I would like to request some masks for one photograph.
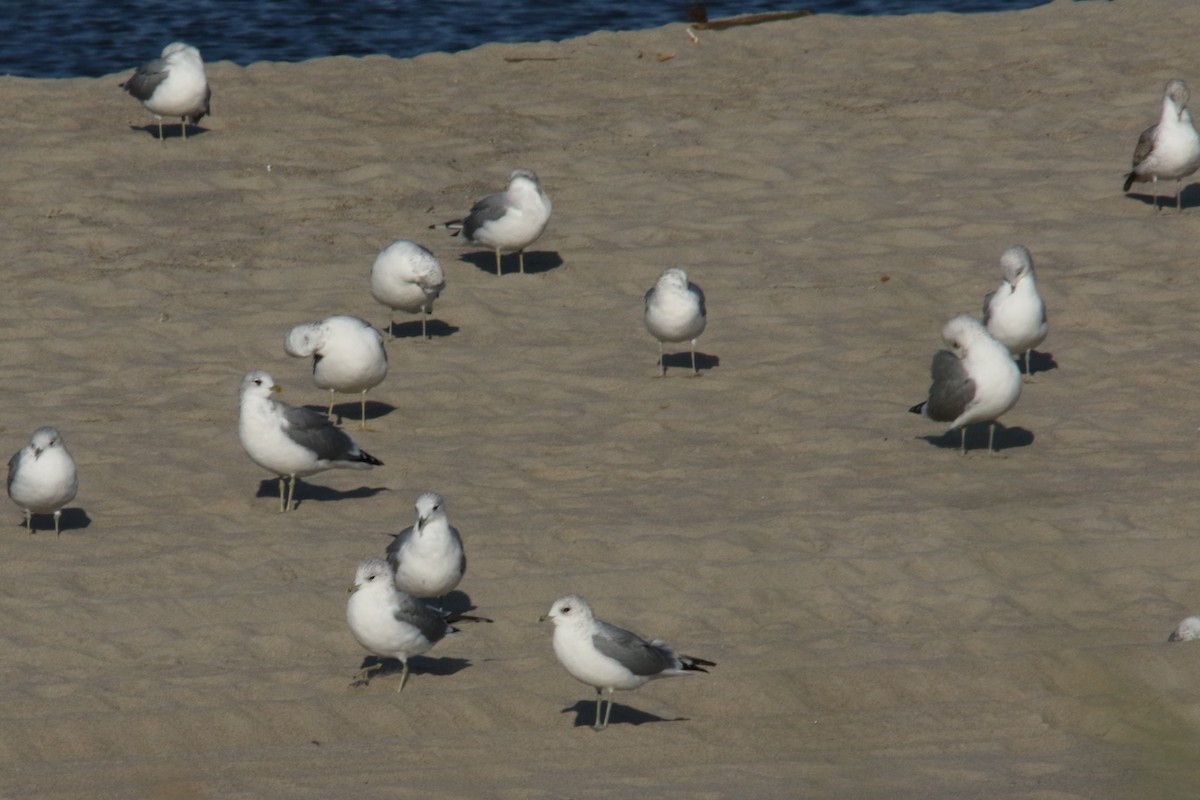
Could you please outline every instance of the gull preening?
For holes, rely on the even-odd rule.
[[[61,509],[75,497],[78,489],[77,467],[57,428],[46,426],[33,431],[30,443],[13,455],[8,463],[7,491],[10,497],[24,512],[24,522],[31,535],[34,531],[32,516],[36,514],[53,514],[55,534],[60,535]]]
[[[984,296],[983,323],[988,332],[1009,350],[1012,355],[1023,360],[1025,374],[1030,375],[1030,352],[1046,338],[1048,327],[1045,306],[1037,290],[1033,262],[1030,252],[1022,245],[1016,245],[1005,251],[1001,258],[1003,280],[998,289]]]
[[[1015,405],[1020,395],[1022,382],[1021,374],[1008,349],[990,335],[980,322],[967,315],[959,315],[946,323],[942,333],[945,341],[953,350],[940,350],[934,355],[931,367],[932,382],[927,399],[909,409],[912,413],[922,414],[933,421],[952,423],[947,432],[960,431],[962,451],[966,452],[965,429],[969,424],[989,422],[988,452],[993,453],[995,421]]]
[[[1181,621],[1174,631],[1169,635],[1168,642],[1183,641],[1192,641],[1200,639],[1200,616],[1189,616]]]
[[[450,623],[454,619],[430,608],[422,602],[398,590],[393,582],[393,574],[387,562],[380,558],[370,558],[360,563],[350,593],[346,614],[351,632],[360,645],[375,656],[397,658],[403,666],[398,692],[404,688],[409,673],[408,658],[428,651],[449,633],[458,632]],[[360,670],[356,677],[364,682],[371,672],[382,667],[381,662]]]
[[[505,191],[487,196],[474,204],[465,218],[431,226],[451,229],[473,243],[493,248],[496,255],[496,273],[501,275],[501,252],[518,252],[520,273],[524,273],[523,251],[542,235],[553,211],[551,201],[542,188],[534,170],[519,168],[512,171]]]
[[[294,407],[275,399],[271,394],[282,391],[266,371],[252,371],[244,377],[241,388],[239,424],[239,438],[248,456],[258,465],[279,477],[281,511],[291,511],[296,479],[334,468],[367,469],[384,463],[360,449],[352,439],[325,416],[307,409]],[[288,484],[285,498],[285,480]]]
[[[293,357],[313,357],[313,380],[317,386],[330,392],[328,415],[332,415],[335,393],[361,394],[360,430],[366,429],[366,392],[382,382],[388,371],[388,361],[381,334],[366,321],[354,316],[339,315],[314,323],[298,325],[285,337],[284,350]]]
[[[394,312],[399,310],[415,314],[420,312],[422,338],[428,340],[427,319],[432,312],[432,305],[446,286],[444,272],[437,258],[429,250],[418,244],[405,240],[397,240],[379,253],[372,267],[370,278],[371,295],[380,303],[390,308],[392,312],[388,326],[389,337],[393,336]]]
[[[1165,84],[1160,121],[1143,131],[1138,140],[1132,160],[1132,170],[1125,175],[1124,191],[1128,192],[1134,182],[1152,182],[1155,211],[1159,209],[1157,184],[1159,179],[1176,181],[1176,208],[1181,211],[1181,180],[1196,172],[1200,165],[1200,140],[1187,107],[1189,93],[1184,80],[1172,79]]]
[[[631,632],[595,618],[592,609],[584,598],[571,594],[558,599],[539,621],[551,620],[554,624],[553,649],[559,661],[572,677],[595,688],[597,693],[594,729],[601,730],[607,727],[612,708],[613,691],[636,689],[652,679],[706,672],[703,667],[715,666],[714,662],[690,656],[677,654],[672,647],[662,640],[647,641]],[[601,705],[607,697],[607,710],[601,719]]]
[[[695,356],[695,341],[706,328],[706,305],[703,291],[688,279],[687,273],[682,268],[667,268],[653,287],[645,293],[644,323],[649,332],[659,341],[660,349],[659,363],[661,375],[665,375],[664,342],[676,343],[690,341],[693,376],[698,374]]]
[[[164,140],[162,117],[181,117],[182,138],[187,139],[187,125],[197,125],[206,114],[210,114],[211,89],[208,85],[203,62],[198,49],[181,42],[174,42],[164,48],[160,57],[141,65],[130,79],[120,84],[128,93],[142,102],[143,106],[157,117],[160,142]]]
[[[456,587],[465,573],[466,559],[460,534],[448,521],[444,499],[437,492],[423,492],[416,500],[415,507],[417,518],[413,525],[396,534],[386,550],[386,558],[394,573],[397,589],[420,598],[442,598]]]

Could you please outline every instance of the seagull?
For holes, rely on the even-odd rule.
[[[186,140],[188,124],[196,125],[210,110],[211,91],[208,85],[202,59],[198,49],[181,42],[174,42],[164,48],[160,58],[152,60],[138,68],[130,79],[120,85],[157,118],[160,141],[165,141],[162,120],[164,116],[180,116],[182,135]]]
[[[7,490],[10,497],[24,512],[25,524],[31,535],[34,531],[32,514],[53,514],[56,535],[60,535],[60,523],[62,508],[76,496],[78,485],[76,465],[57,428],[46,426],[33,431],[30,443],[13,455],[8,464]]]
[[[1177,627],[1169,636],[1168,642],[1185,641],[1192,641],[1200,638],[1200,616],[1189,616],[1181,621]]]
[[[370,558],[359,563],[353,585],[349,589],[350,596],[347,606],[347,620],[353,636],[366,650],[378,656],[396,658],[402,663],[402,672],[398,692],[403,689],[409,673],[408,658],[425,653],[449,633],[459,632],[449,623],[460,619],[441,614],[415,598],[398,590],[395,585],[391,568],[383,558]],[[371,672],[382,667],[380,662],[357,673],[358,682],[365,681]]]
[[[690,340],[693,374],[698,375],[695,357],[695,341],[706,328],[706,307],[704,293],[696,284],[689,282],[686,272],[680,268],[667,268],[654,286],[644,296],[645,306],[644,321],[647,328],[660,342],[660,375],[666,375],[663,348],[665,342],[677,343]]]
[[[989,333],[1019,359],[1023,356],[1025,374],[1030,375],[1029,357],[1031,350],[1045,339],[1048,329],[1045,307],[1036,287],[1034,268],[1031,254],[1023,245],[1016,245],[1005,251],[1000,260],[1004,278],[997,290],[986,295],[984,300],[983,323]]]
[[[597,692],[595,730],[602,730],[608,725],[614,690],[635,690],[652,679],[708,671],[702,668],[716,666],[714,662],[677,654],[672,647],[662,640],[647,641],[633,633],[595,618],[592,609],[585,599],[575,594],[569,594],[555,601],[547,615],[541,617],[538,621],[552,620],[554,624],[553,647],[558,660],[572,677],[595,688]],[[607,694],[608,710],[601,721],[601,705]]]
[[[415,523],[394,536],[386,551],[386,558],[395,574],[395,582],[398,589],[415,597],[428,598],[442,598],[459,584],[466,570],[466,559],[459,531],[448,523],[443,496],[435,492],[425,492],[418,496],[415,505],[417,516]]]
[[[332,415],[335,392],[348,393],[361,393],[361,413],[360,430],[366,430],[366,392],[382,382],[387,373],[388,363],[382,335],[367,322],[357,317],[340,315],[315,323],[298,325],[291,330],[285,339],[285,351],[293,357],[313,357],[313,380],[317,387],[331,391],[328,415]]]
[[[273,398],[272,393],[283,391],[265,371],[252,371],[244,377],[241,389],[239,435],[242,445],[253,462],[279,476],[281,512],[291,510],[297,478],[334,468],[367,469],[384,463],[360,449],[352,439],[325,416],[307,409],[294,407]],[[289,479],[285,502],[284,479]]]
[[[429,340],[426,326],[428,315],[432,313],[432,305],[446,286],[444,272],[438,260],[430,251],[418,244],[405,240],[398,240],[380,252],[373,265],[370,277],[371,294],[377,301],[391,309],[393,313],[388,328],[390,338],[395,323],[394,312],[400,310],[410,313],[423,313],[421,320],[422,338]]]
[[[989,453],[993,452],[995,421],[1012,407],[1020,396],[1022,380],[1020,372],[1007,348],[993,338],[979,322],[964,314],[951,319],[943,328],[943,338],[954,350],[939,350],[934,356],[931,367],[932,381],[928,399],[908,409],[913,413],[921,414],[934,421],[951,423],[948,433],[959,428],[963,454],[966,452],[965,426],[980,422],[989,422]]]
[[[1144,130],[1138,140],[1132,160],[1132,169],[1125,177],[1124,191],[1128,192],[1134,182],[1152,181],[1155,210],[1159,210],[1157,184],[1159,178],[1176,180],[1176,208],[1181,211],[1181,180],[1200,169],[1200,139],[1186,106],[1189,98],[1189,93],[1184,80],[1172,79],[1165,84],[1160,121]]]
[[[497,276],[501,274],[501,252],[517,252],[519,256],[520,272],[524,273],[523,250],[539,238],[545,229],[552,212],[552,202],[542,189],[537,174],[529,169],[519,168],[512,171],[505,191],[490,195],[475,203],[466,218],[429,226],[454,230],[456,235],[461,234],[469,242],[495,248]]]

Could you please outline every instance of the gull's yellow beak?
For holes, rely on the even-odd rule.
[[[355,583],[348,587],[347,592],[348,594],[352,594],[359,588],[359,584]]]
[[[283,387],[277,384],[271,386],[270,389],[272,392],[279,393],[283,393]]]

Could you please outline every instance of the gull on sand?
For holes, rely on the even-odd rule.
[[[394,573],[396,586],[401,591],[420,598],[442,598],[457,586],[465,573],[466,559],[461,538],[457,529],[449,524],[443,497],[435,492],[424,492],[416,499],[415,508],[417,516],[415,523],[394,536],[386,551],[386,558]]]
[[[422,338],[428,339],[427,318],[432,312],[432,305],[446,286],[444,272],[438,260],[429,250],[418,244],[405,240],[397,240],[379,253],[372,267],[370,278],[371,295],[380,303],[390,308],[392,312],[388,329],[390,338],[395,323],[394,312],[400,310],[409,313],[421,313]]]
[[[75,497],[78,489],[77,467],[57,428],[46,426],[33,431],[30,443],[13,455],[8,463],[7,491],[10,497],[24,512],[24,522],[30,533],[34,532],[32,514],[53,514],[56,534],[60,534],[61,509]]]
[[[381,333],[364,320],[353,316],[339,315],[314,323],[298,325],[285,337],[284,350],[293,357],[313,357],[313,380],[317,386],[330,392],[328,415],[332,415],[335,393],[361,393],[361,411],[360,430],[366,429],[366,392],[382,382],[388,371],[388,360]]]
[[[1189,616],[1181,621],[1177,627],[1170,635],[1168,639],[1169,642],[1182,641],[1192,641],[1200,638],[1200,616]]]
[[[1165,85],[1159,122],[1143,131],[1138,140],[1132,160],[1132,170],[1125,175],[1124,191],[1128,192],[1133,183],[1151,181],[1155,210],[1159,210],[1157,185],[1159,178],[1176,181],[1176,208],[1181,211],[1181,180],[1200,169],[1200,140],[1187,107],[1189,93],[1184,80],[1171,79]]]
[[[689,281],[686,272],[680,268],[669,268],[664,271],[654,287],[647,291],[644,297],[644,324],[649,331],[660,343],[659,367],[661,376],[666,373],[663,348],[665,342],[677,343],[690,340],[693,375],[698,374],[695,357],[695,341],[706,328],[706,306],[704,293],[697,285]]]
[[[1046,338],[1048,327],[1045,306],[1037,290],[1033,262],[1030,252],[1022,245],[1016,245],[1005,251],[1001,258],[1003,280],[998,289],[984,296],[983,323],[989,333],[1015,356],[1023,359],[1025,375],[1030,373],[1029,360],[1030,352]]]
[[[188,124],[195,125],[210,111],[211,90],[208,85],[203,62],[198,49],[181,42],[174,42],[164,47],[161,57],[150,61],[138,68],[132,77],[120,85],[131,95],[142,102],[143,106],[157,117],[160,142],[164,139],[162,120],[164,116],[181,118],[182,137],[186,139]]]
[[[551,620],[554,624],[553,649],[559,661],[572,677],[595,688],[597,693],[594,729],[601,730],[607,727],[612,708],[613,691],[636,689],[652,679],[706,672],[703,668],[715,666],[714,662],[679,654],[667,643],[658,639],[647,641],[631,632],[595,618],[590,605],[581,596],[570,594],[557,600],[539,621]],[[601,705],[606,696],[608,701],[607,711],[601,719]]]
[[[239,438],[250,459],[263,468],[279,476],[281,511],[291,510],[296,479],[334,468],[366,469],[384,463],[360,449],[352,439],[325,416],[307,409],[294,407],[273,398],[272,393],[283,391],[265,371],[252,371],[244,377],[241,389],[239,425]],[[285,500],[285,478],[288,482]]]
[[[402,672],[398,692],[403,689],[409,673],[408,658],[428,651],[448,634],[459,632],[451,623],[461,621],[491,622],[485,618],[451,614],[432,609],[423,602],[397,589],[391,568],[383,558],[371,558],[359,563],[347,606],[347,620],[353,636],[364,648],[376,656],[395,658],[402,663]],[[371,672],[382,667],[380,662],[359,671],[356,676],[359,682],[365,681]]]
[[[501,252],[518,252],[520,272],[524,274],[523,251],[543,234],[551,215],[552,203],[542,188],[534,170],[519,168],[512,171],[505,191],[490,195],[475,203],[465,218],[431,226],[451,229],[473,243],[493,248],[495,252],[497,276],[501,274]]]
[[[952,423],[948,431],[960,430],[962,450],[966,453],[965,426],[982,422],[989,423],[989,453],[993,452],[995,421],[1012,407],[1020,396],[1022,380],[1020,372],[1007,348],[992,337],[980,323],[967,315],[960,315],[947,322],[943,329],[943,339],[953,350],[940,350],[934,355],[931,368],[932,382],[927,399],[909,409],[913,413],[921,414],[934,421]]]

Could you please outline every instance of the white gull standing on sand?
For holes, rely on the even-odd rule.
[[[360,429],[366,429],[366,392],[382,382],[388,371],[387,355],[381,334],[366,321],[354,316],[339,315],[314,323],[295,326],[285,338],[285,351],[293,357],[313,357],[313,380],[317,386],[330,392],[328,415],[332,414],[335,393],[361,393],[361,412]]]
[[[1169,642],[1182,641],[1191,641],[1200,639],[1200,616],[1189,616],[1182,620],[1177,627],[1170,635],[1168,639]]]
[[[56,535],[60,533],[61,509],[75,497],[78,489],[77,467],[57,428],[46,426],[33,431],[30,443],[13,455],[8,464],[7,489],[9,496],[24,512],[24,521],[31,535],[34,531],[32,514],[53,514]]]
[[[141,101],[144,107],[157,117],[160,141],[164,140],[162,118],[166,116],[181,118],[182,137],[186,140],[188,124],[196,125],[210,110],[211,90],[208,85],[203,62],[198,49],[181,42],[174,42],[164,47],[161,57],[150,61],[138,68],[132,77],[120,85],[131,95]]]
[[[482,618],[445,614],[398,590],[394,584],[392,571],[387,562],[380,558],[371,558],[359,563],[347,606],[347,620],[353,636],[363,647],[374,655],[399,659],[403,667],[398,692],[404,688],[409,673],[408,658],[428,651],[448,634],[458,632],[450,623],[461,620],[490,621]],[[381,662],[359,671],[356,676],[359,682],[365,681],[371,672],[382,667]]]
[[[559,661],[572,677],[595,688],[597,693],[594,730],[602,730],[608,725],[614,690],[631,690],[640,687],[651,679],[707,672],[703,667],[715,666],[714,662],[676,653],[672,647],[662,640],[647,641],[631,632],[595,618],[590,605],[581,596],[570,594],[557,600],[539,621],[552,620],[554,624],[553,649]],[[607,697],[607,711],[601,719],[602,701]]]
[[[1132,160],[1132,169],[1125,177],[1124,191],[1128,192],[1134,182],[1152,181],[1155,211],[1159,209],[1157,183],[1160,178],[1176,180],[1176,210],[1181,209],[1181,180],[1200,169],[1200,140],[1187,108],[1189,94],[1185,81],[1173,78],[1165,84],[1160,121],[1143,131],[1138,140]]]
[[[706,305],[704,293],[696,284],[690,282],[686,272],[680,268],[669,268],[664,271],[654,287],[647,291],[644,297],[644,323],[651,334],[660,342],[659,366],[661,376],[666,374],[663,347],[665,342],[677,343],[690,340],[693,375],[698,374],[695,357],[695,341],[706,328]]]
[[[265,371],[252,371],[244,377],[241,389],[239,424],[239,438],[248,456],[259,466],[279,476],[281,512],[291,509],[297,479],[333,468],[363,469],[382,465],[381,461],[361,450],[353,440],[325,416],[303,408],[296,408],[273,398],[272,394],[282,390]],[[288,482],[285,500],[285,478]]]
[[[431,226],[451,229],[473,243],[491,247],[495,250],[497,275],[501,275],[501,252],[518,252],[520,272],[524,274],[523,251],[544,233],[552,212],[551,201],[542,188],[534,170],[519,168],[512,171],[505,191],[490,195],[475,203],[465,218]]]
[[[993,452],[995,421],[1012,407],[1020,396],[1022,381],[1020,372],[1007,348],[993,338],[979,322],[967,315],[959,315],[946,323],[943,329],[943,338],[953,351],[939,350],[934,356],[931,367],[932,381],[928,399],[908,409],[935,421],[952,423],[947,433],[959,428],[962,450],[966,452],[965,427],[972,423],[989,422],[989,453]]]
[[[394,312],[400,310],[410,313],[421,313],[421,330],[423,339],[428,339],[427,326],[428,315],[432,313],[432,305],[446,286],[444,272],[438,260],[429,250],[418,244],[405,240],[397,240],[379,253],[372,267],[370,278],[371,295],[380,303],[390,308],[393,312],[388,327],[389,337],[393,336]]]
[[[394,536],[386,551],[386,558],[395,574],[397,589],[416,597],[429,598],[442,598],[457,586],[465,573],[466,560],[461,537],[457,529],[449,524],[444,499],[437,492],[425,492],[418,496],[415,505],[417,516],[415,523]]]
[[[1001,258],[1003,281],[997,289],[984,297],[983,323],[989,333],[1018,358],[1023,358],[1025,375],[1030,374],[1029,358],[1031,350],[1044,340],[1049,330],[1044,303],[1037,291],[1032,256],[1024,246],[1016,245],[1005,251]]]

